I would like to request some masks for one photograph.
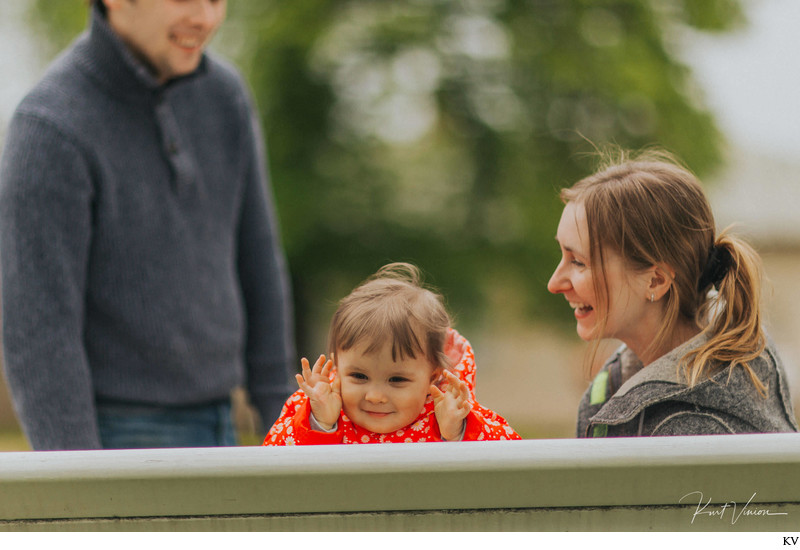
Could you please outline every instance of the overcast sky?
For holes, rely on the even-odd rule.
[[[744,0],[749,20],[748,27],[738,32],[722,35],[696,35],[688,45],[689,59],[696,76],[706,93],[708,102],[717,115],[722,128],[734,143],[758,149],[763,152],[790,160],[800,161],[800,99],[800,0]]]

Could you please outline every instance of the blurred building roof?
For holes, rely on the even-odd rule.
[[[707,179],[707,191],[713,207],[718,227],[723,228],[733,224],[735,232],[743,235],[760,248],[800,248],[800,159],[772,157],[751,149],[735,148],[730,152],[728,165],[715,176]]]

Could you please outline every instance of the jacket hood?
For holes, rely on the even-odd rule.
[[[759,393],[745,369],[739,366],[722,369],[713,376],[690,387],[682,370],[677,367],[685,354],[707,342],[709,338],[708,334],[701,333],[640,370],[618,388],[614,394],[589,420],[593,424],[619,425],[633,420],[647,407],[666,401],[676,401],[699,406],[733,416],[751,425],[759,432],[771,432],[784,430],[787,422],[797,429],[787,383],[782,364],[773,344],[769,337],[765,351],[748,365],[767,388],[767,398]],[[605,368],[620,370],[625,362],[640,361],[626,346],[622,346],[611,358]]]

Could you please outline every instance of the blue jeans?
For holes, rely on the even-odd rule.
[[[220,401],[212,404],[182,407],[166,407],[110,402],[97,403],[98,419],[102,448],[113,449],[232,446],[237,445],[237,435],[233,425],[231,401]]]

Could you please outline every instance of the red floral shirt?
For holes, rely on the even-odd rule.
[[[369,431],[355,424],[341,411],[336,430],[329,433],[313,430],[310,424],[310,407],[308,398],[302,390],[298,390],[286,401],[280,417],[265,436],[264,446],[336,444],[401,443],[442,441],[437,420],[435,419],[433,398],[429,395],[419,416],[410,424],[392,433],[382,434]],[[449,329],[445,352],[453,361],[452,372],[467,384],[470,394],[471,412],[467,415],[465,430],[462,441],[499,440],[517,440],[521,438],[500,415],[478,404],[475,398],[475,374],[476,368],[473,350],[467,340],[453,329]],[[336,375],[332,371],[331,380]]]

